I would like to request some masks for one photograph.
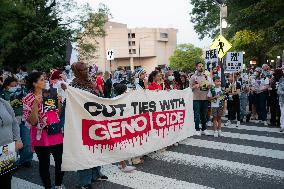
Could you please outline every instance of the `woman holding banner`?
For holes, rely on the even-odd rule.
[[[20,138],[20,129],[16,119],[15,115],[11,106],[8,102],[0,98],[0,145],[1,151],[2,153],[2,146],[8,145],[14,141],[16,141],[15,144],[15,149],[17,150],[22,149],[23,145]],[[4,172],[1,171],[6,167],[2,167],[2,163],[1,158],[0,161],[1,166],[0,175],[0,182],[1,188],[7,189],[11,189],[11,185],[12,175],[11,170],[7,170]],[[0,157],[5,156],[0,153]]]
[[[78,88],[89,92],[93,94],[97,95],[96,88],[96,84],[92,82],[89,78],[89,74],[87,65],[82,62],[78,62],[71,65],[73,66],[71,67],[75,77],[71,83],[70,85],[76,88]],[[101,167],[94,167],[94,168],[82,170],[77,171],[79,183],[79,188],[84,189],[92,188],[91,187],[92,182],[93,182],[98,179],[102,180],[106,180],[109,178],[108,177],[102,174],[100,170],[101,170]]]

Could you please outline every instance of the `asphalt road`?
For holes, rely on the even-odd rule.
[[[205,188],[228,189],[284,189],[284,133],[280,133],[278,128],[265,127],[261,124],[251,123],[247,123],[237,128],[234,124],[223,128],[224,137],[220,138],[215,138],[212,136],[194,136],[186,140],[181,142],[179,146],[168,147],[165,152],[154,153],[145,158],[144,164],[137,166],[137,170],[132,173],[123,173],[114,165],[104,166],[102,171],[109,177],[109,181],[101,181],[93,183],[93,188],[100,189],[124,189],[128,188],[147,189],[191,189]],[[32,168],[20,168],[14,175],[13,180],[12,189],[43,189],[38,171],[38,162],[35,160]],[[64,183],[67,189],[71,189],[76,188],[77,178],[75,172],[69,172],[65,174]],[[54,179],[54,167],[52,166],[51,171]]]

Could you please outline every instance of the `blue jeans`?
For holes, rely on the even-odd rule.
[[[101,168],[99,165],[98,167],[96,167],[89,169],[81,170],[77,171],[77,174],[79,178],[78,177],[79,181],[79,184],[81,187],[84,186],[91,184],[93,180],[95,180],[99,178],[104,175],[100,172]]]
[[[247,93],[243,93],[243,91],[240,95],[240,112],[241,120],[244,119],[247,114],[247,110],[246,109],[248,101],[248,98]]]
[[[19,161],[18,162],[19,165],[23,163],[31,162],[33,158],[33,154],[31,145],[30,130],[27,126],[26,128],[25,122],[22,121],[20,125],[20,136],[23,144],[23,148],[19,151],[20,157]]]
[[[199,125],[201,120],[202,128],[201,130],[203,131],[207,129],[206,123],[207,121],[208,105],[208,101],[206,100],[193,100],[194,119],[195,123],[195,127],[196,131],[200,131]]]

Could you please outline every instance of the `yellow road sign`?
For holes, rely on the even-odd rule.
[[[211,43],[210,48],[211,49],[217,49],[218,51],[218,58],[223,58],[225,55],[229,50],[232,46],[230,42],[225,39],[222,35],[220,35]]]

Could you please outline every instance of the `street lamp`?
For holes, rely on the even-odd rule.
[[[138,51],[139,55],[139,64],[141,67],[141,47],[140,42],[141,44],[141,39],[149,38],[151,36],[142,36],[144,37],[140,37],[139,40],[139,53]]]

